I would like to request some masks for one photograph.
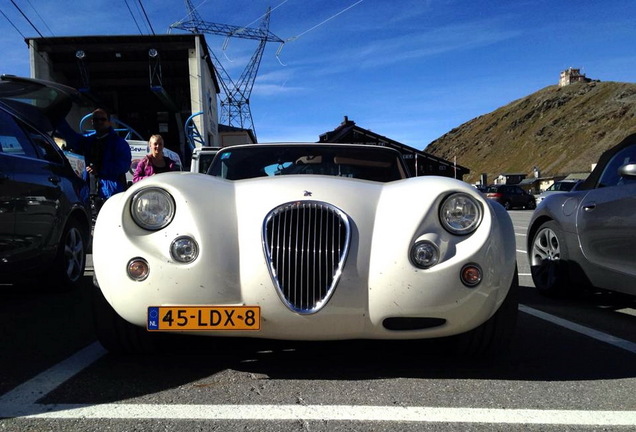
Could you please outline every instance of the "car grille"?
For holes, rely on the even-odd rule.
[[[312,201],[303,201],[284,204],[272,210],[266,217],[263,230],[264,248],[271,275],[281,298],[290,309],[301,314],[310,314],[319,311],[328,301],[336,287],[348,252],[350,240],[350,224],[347,215],[334,206],[322,202]]]

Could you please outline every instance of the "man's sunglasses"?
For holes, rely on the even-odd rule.
[[[92,121],[94,122],[99,121],[108,121],[108,119],[104,117],[92,117]]]

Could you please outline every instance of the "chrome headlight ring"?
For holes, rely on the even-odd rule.
[[[135,193],[131,199],[130,208],[131,215],[136,224],[142,228],[147,230],[154,231],[162,229],[171,223],[174,217],[176,206],[173,198],[168,192],[163,189],[155,187],[150,187],[139,190]]]
[[[441,204],[439,210],[439,216],[441,224],[446,230],[452,234],[461,236],[470,234],[478,228],[482,220],[483,212],[481,204],[468,193],[458,192],[448,195]]]

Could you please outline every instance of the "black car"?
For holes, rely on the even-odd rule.
[[[536,207],[536,201],[534,195],[530,194],[520,187],[516,185],[490,185],[485,192],[487,198],[498,202],[509,210],[514,208],[533,209]]]
[[[35,276],[47,276],[47,284],[60,289],[73,287],[79,283],[84,273],[91,226],[90,209],[86,184],[75,172],[62,151],[53,138],[54,124],[68,113],[75,98],[79,98],[79,93],[72,88],[45,81],[2,75],[0,79],[0,283],[20,282]]]

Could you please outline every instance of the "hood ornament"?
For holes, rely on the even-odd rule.
[[[307,197],[309,196],[310,197],[312,196],[312,192],[307,190],[304,190],[304,196]]]

